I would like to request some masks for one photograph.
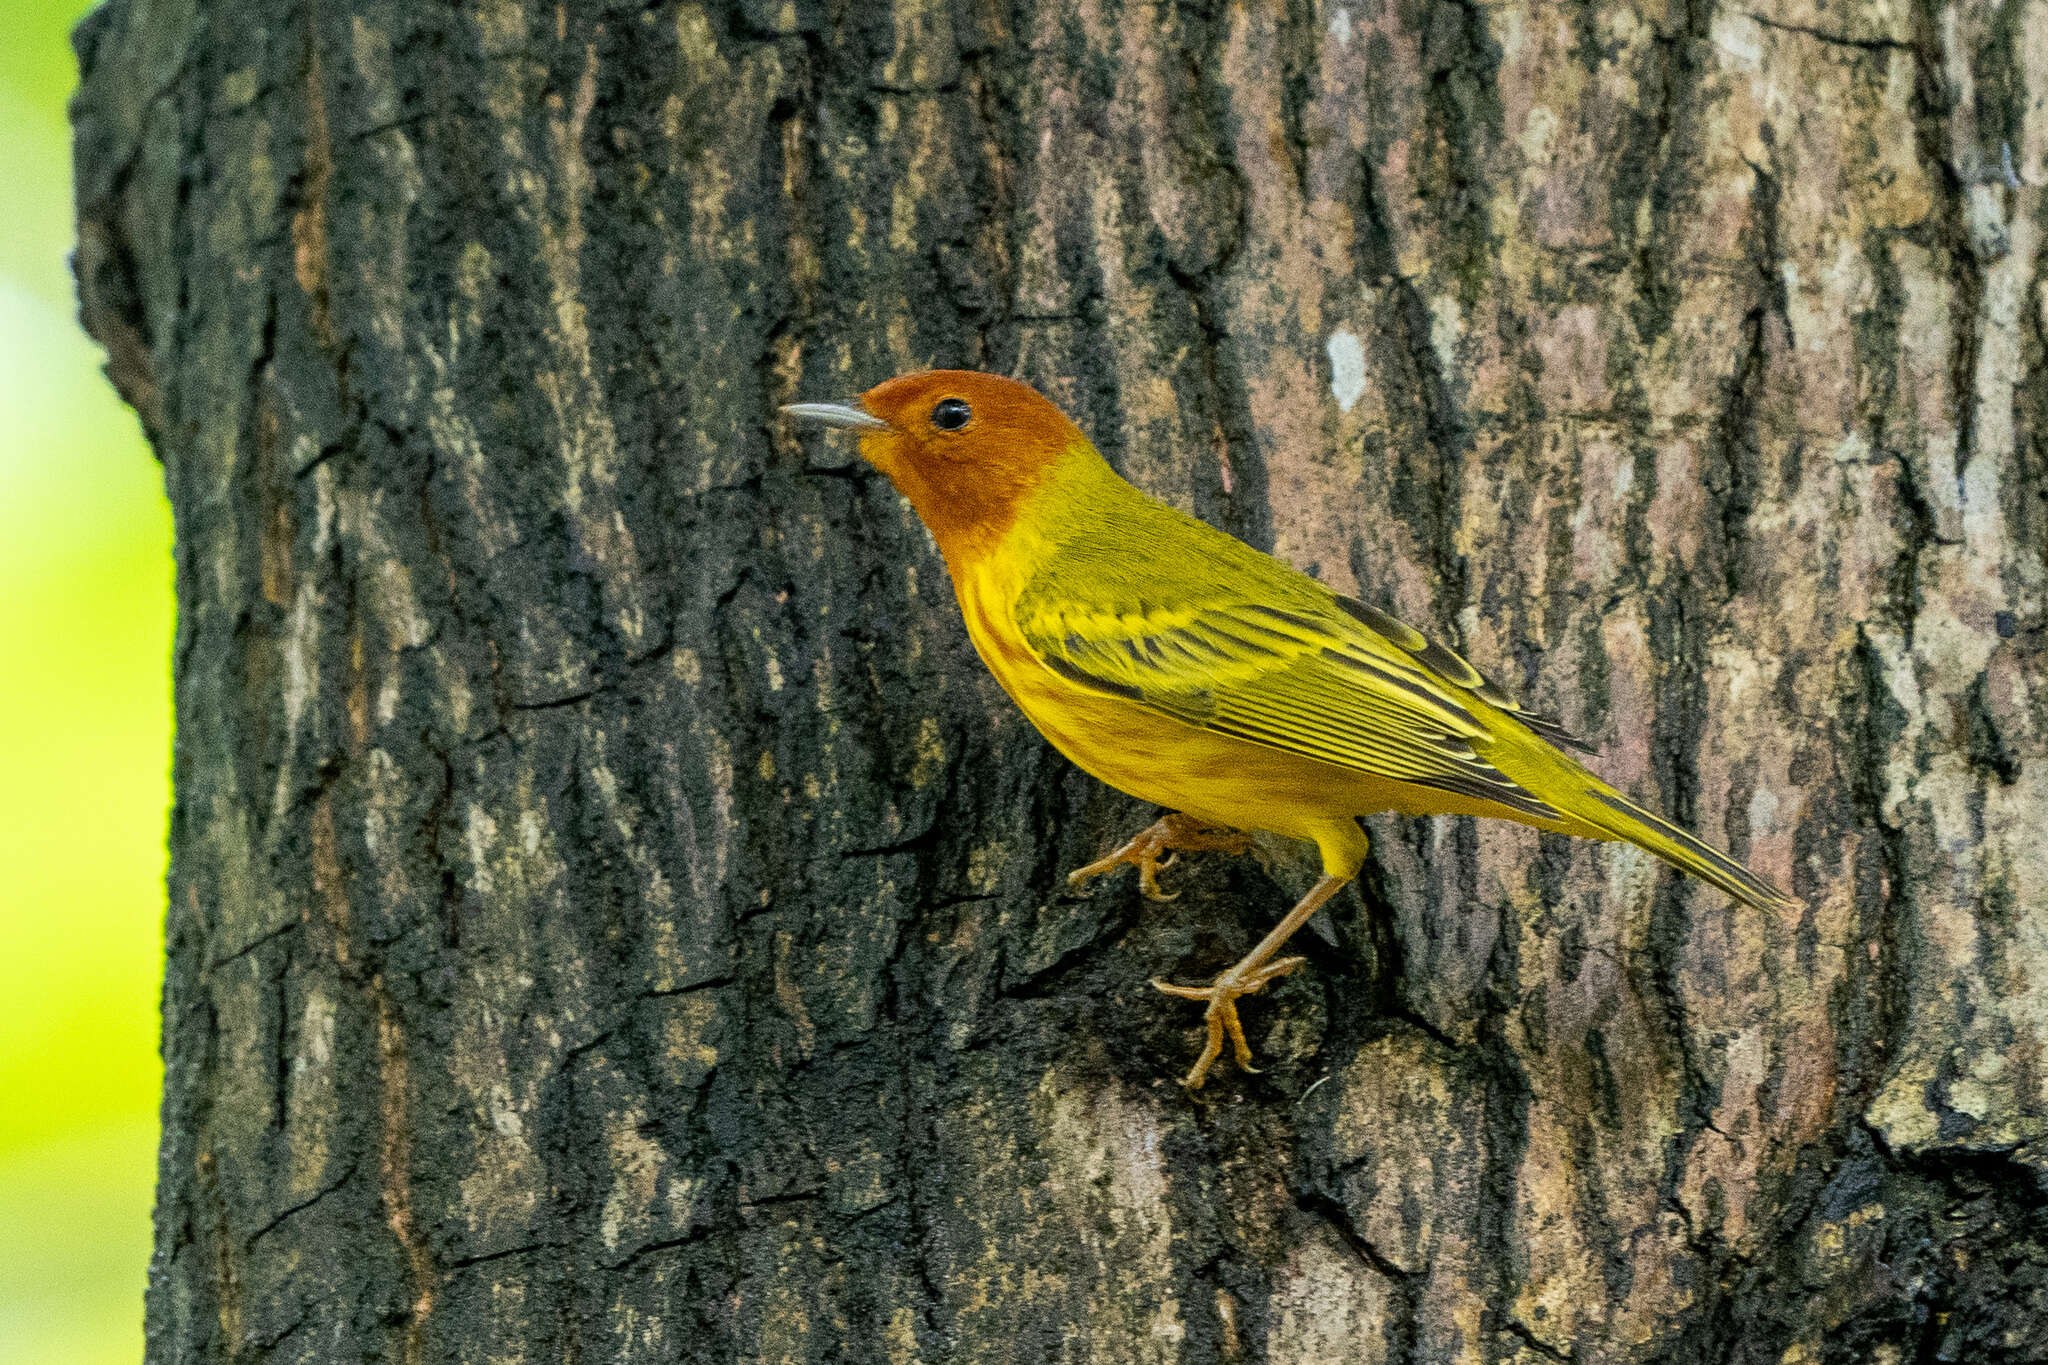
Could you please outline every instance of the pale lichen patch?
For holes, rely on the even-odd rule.
[[[1331,390],[1342,412],[1348,413],[1363,395],[1367,384],[1365,359],[1362,345],[1357,335],[1344,327],[1331,332],[1327,342],[1327,350],[1331,368]]]
[[[633,1104],[608,1116],[605,1124],[612,1179],[601,1211],[598,1230],[604,1246],[615,1251],[628,1233],[639,1234],[659,1218],[663,1227],[686,1220],[694,1182],[669,1173],[670,1158],[649,1133],[654,1128],[643,1108]]]
[[[1045,1193],[1066,1211],[1059,1224],[1079,1232],[1086,1270],[1084,1310],[1092,1340],[1122,1342],[1135,1361],[1176,1362],[1187,1331],[1179,1299],[1168,1273],[1174,1232],[1161,1147],[1160,1114],[1153,1106],[1136,1102],[1113,1088],[1075,1086],[1053,1071],[1035,1093],[1047,1165]]]
[[[295,1196],[305,1198],[332,1182],[334,1128],[339,1111],[339,1096],[334,1071],[336,1008],[333,998],[323,989],[310,990],[298,1021],[298,1046],[291,1060],[287,1129],[290,1134],[291,1169],[290,1188]]]
[[[1401,1311],[1392,1285],[1336,1242],[1334,1235],[1320,1229],[1289,1250],[1287,1259],[1274,1276],[1268,1302],[1269,1326],[1265,1344],[1266,1360],[1316,1362],[1320,1365],[1377,1365],[1388,1360],[1385,1325]]]
[[[911,787],[919,789],[927,787],[943,769],[946,761],[946,752],[938,720],[935,716],[926,716],[919,719],[915,751],[915,761],[909,776]]]
[[[680,1088],[692,1088],[701,1083],[718,1063],[720,1055],[710,1036],[720,1013],[718,1000],[710,990],[689,993],[678,998],[667,1012],[662,1027],[664,1077],[668,1084]]]
[[[471,864],[470,888],[476,895],[488,897],[493,894],[495,886],[490,869],[490,849],[497,836],[497,826],[489,814],[480,804],[473,802],[468,807],[466,831]]]

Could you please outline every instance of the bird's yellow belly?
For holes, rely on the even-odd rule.
[[[1047,696],[1027,686],[1009,688],[1019,707],[1048,740],[1079,767],[1122,791],[1210,822],[1242,829],[1261,829],[1309,839],[1335,816],[1348,815],[1350,774],[1308,760],[1191,727],[1116,698]]]

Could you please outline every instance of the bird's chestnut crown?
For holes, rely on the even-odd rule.
[[[1026,384],[1000,376],[970,371],[935,371],[906,374],[872,388],[855,401],[861,411],[885,424],[887,429],[863,433],[863,453],[872,458],[870,444],[880,443],[907,455],[912,447],[929,447],[932,454],[984,463],[1029,460],[1048,447],[1058,450],[1080,435],[1058,408]]]

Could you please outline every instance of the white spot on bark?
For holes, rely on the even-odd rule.
[[[1332,376],[1331,389],[1341,411],[1348,413],[1363,394],[1366,386],[1365,358],[1359,337],[1347,329],[1339,328],[1330,335],[1327,344]]]
[[[318,654],[320,646],[319,622],[314,610],[316,595],[310,586],[302,585],[296,596],[286,642],[284,692],[289,731],[296,736],[307,703],[313,692],[317,677],[312,661]]]
[[[1465,330],[1465,319],[1456,298],[1448,294],[1438,294],[1432,298],[1430,306],[1431,320],[1431,343],[1446,373],[1455,373],[1461,368],[1459,355]]]
[[[1620,906],[1647,906],[1655,890],[1660,865],[1655,856],[1632,844],[1615,843],[1606,845],[1608,903]]]
[[[1348,10],[1339,6],[1333,12],[1328,25],[1329,33],[1341,49],[1347,49],[1352,36],[1352,22]]]
[[[479,896],[490,896],[495,885],[488,866],[489,849],[497,834],[496,823],[480,805],[472,803],[468,809],[467,834],[472,867],[472,888]]]
[[[395,555],[379,561],[373,595],[388,630],[391,649],[416,648],[427,642],[431,632],[427,618],[414,596],[409,573]],[[382,550],[388,547],[387,543],[375,547]]]
[[[1752,796],[1749,805],[1748,818],[1752,833],[1771,830],[1775,828],[1780,801],[1774,792],[1760,786]]]
[[[517,1139],[523,1135],[523,1121],[514,1104],[509,1085],[494,1082],[489,1089],[489,1115],[492,1129],[503,1137]]]
[[[308,999],[302,1018],[301,1028],[302,1050],[293,1067],[295,1079],[309,1067],[325,1067],[332,1061],[335,1030],[335,1006],[324,996],[315,993]]]
[[[1548,161],[1552,153],[1559,124],[1558,115],[1547,106],[1537,105],[1529,110],[1522,131],[1517,139],[1517,144],[1525,159],[1532,165],[1539,165]]]
[[[1728,15],[1716,15],[1710,30],[1710,40],[1716,49],[1731,61],[1721,63],[1724,67],[1732,65],[1736,70],[1750,72],[1760,69],[1763,61],[1764,28],[1758,21],[1746,14]]]
[[[399,777],[397,765],[388,752],[380,748],[373,748],[367,757],[369,780],[363,815],[363,836],[366,850],[373,858],[381,860],[385,850],[388,810],[402,800],[406,787]]]
[[[1981,183],[1971,187],[1966,202],[1966,220],[1973,252],[1983,262],[1997,261],[2011,251],[2011,236],[2004,219],[2004,188]]]
[[[323,464],[314,468],[313,482],[315,498],[315,530],[311,555],[316,561],[324,558],[331,546],[336,517],[336,508],[334,499],[332,466]]]

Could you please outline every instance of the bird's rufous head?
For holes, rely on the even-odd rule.
[[[860,432],[860,453],[907,497],[950,561],[991,549],[1016,520],[1025,502],[1066,459],[1094,453],[1082,433],[1055,405],[1021,381],[975,371],[935,370],[899,375],[844,403],[795,403],[781,409],[789,416]]]

